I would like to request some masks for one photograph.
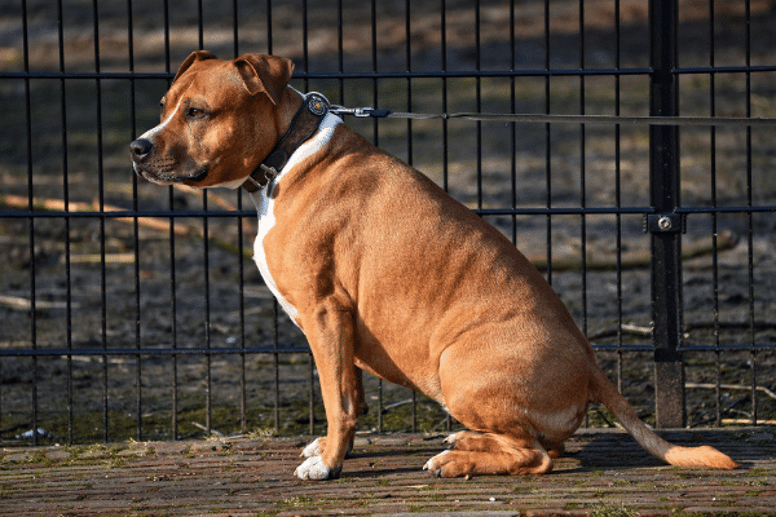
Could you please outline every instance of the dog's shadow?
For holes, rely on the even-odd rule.
[[[555,461],[556,471],[572,472],[577,471],[631,469],[635,467],[656,467],[666,465],[645,451],[629,434],[606,433],[585,436],[582,440],[568,446],[566,451]]]
[[[350,471],[343,471],[343,477],[364,478],[370,478],[388,475],[403,475],[417,473],[420,467],[417,465],[423,465],[426,461],[446,448],[443,444],[438,447],[430,444],[420,447],[414,447],[410,450],[399,446],[394,450],[355,450],[346,456],[346,460],[356,464],[352,466]]]
[[[652,456],[639,445],[629,434],[616,432],[588,433],[573,439],[563,454],[555,460],[555,473],[569,473],[608,470],[631,470],[635,468],[648,468],[665,467],[667,464]],[[358,478],[369,478],[389,474],[399,475],[417,473],[418,466],[446,448],[441,442],[429,442],[420,447],[414,447],[410,450],[399,446],[394,450],[379,450],[371,451],[362,449],[354,451],[348,458],[358,464],[354,469],[342,475]],[[692,447],[705,444],[704,436],[689,435],[684,437],[681,432],[659,433],[676,445]],[[734,457],[736,444],[716,437],[707,443]],[[742,461],[741,468],[750,468],[754,465],[750,462]]]
[[[566,472],[600,470],[610,470],[657,467],[663,467],[668,465],[651,455],[639,445],[633,437],[625,433],[609,432],[586,434],[578,438],[574,445],[556,460],[556,470],[562,470]],[[720,440],[721,436],[715,436],[713,431],[709,432],[707,436],[702,433],[694,433],[678,431],[658,433],[665,439],[678,446],[693,447],[704,445],[710,445],[735,459],[735,451],[738,445],[732,440]],[[739,460],[742,469],[751,468],[753,463]],[[564,469],[564,464],[569,465],[569,469]],[[763,455],[762,459],[766,459],[767,455]]]

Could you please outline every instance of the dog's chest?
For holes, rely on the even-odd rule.
[[[264,239],[277,223],[274,210],[275,206],[275,198],[268,194],[273,189],[265,188],[251,195],[255,204],[259,220],[259,227],[253,247],[253,259],[269,289],[294,323],[298,325],[296,318],[299,314],[295,307],[280,293],[267,263],[267,251],[264,247]],[[322,121],[317,133],[309,140],[300,146],[291,156],[283,169],[274,180],[277,184],[281,183],[291,170],[316,153],[322,152],[333,135],[336,128],[343,121],[330,113]]]
[[[277,223],[274,212],[274,206],[275,200],[267,195],[267,189],[263,189],[253,197],[257,207],[258,221],[258,229],[256,238],[254,242],[254,260],[267,286],[276,298],[283,309],[294,323],[298,325],[296,319],[298,312],[296,308],[280,293],[267,263],[267,256],[264,244],[264,240],[268,233],[274,228]]]
[[[254,260],[267,286],[294,323],[298,325],[296,319],[298,311],[279,291],[267,262],[267,251],[265,247],[265,238],[276,225],[277,221],[274,211],[276,200],[273,196],[267,194],[272,192],[272,188],[264,188],[251,195],[257,208],[258,222],[257,236],[254,245]],[[282,170],[274,180],[279,185],[293,168],[300,165],[304,160],[324,150],[332,137],[337,126],[341,123],[341,119],[329,113],[324,119],[319,127],[319,131],[310,139],[299,147],[291,156]]]

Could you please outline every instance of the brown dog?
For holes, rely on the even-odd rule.
[[[249,54],[228,62],[201,50],[185,59],[162,103],[161,123],[130,145],[136,173],[159,184],[181,183],[196,187],[243,186],[251,192],[259,213],[255,259],[264,279],[293,321],[305,332],[317,365],[328,424],[327,436],[310,444],[302,453],[309,458],[295,470],[301,479],[329,479],[340,473],[364,400],[359,368],[391,382],[417,389],[434,399],[469,430],[450,436],[451,448],[429,460],[425,468],[443,477],[473,474],[540,474],[552,470],[550,451],[556,450],[578,427],[591,400],[603,403],[647,451],[674,465],[734,468],[737,464],[712,447],[687,448],[670,445],[649,430],[597,366],[591,347],[545,279],[504,236],[411,167],[379,150],[345,127],[319,95],[304,96],[287,86],[294,66],[288,59]]]

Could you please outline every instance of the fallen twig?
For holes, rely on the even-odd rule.
[[[211,434],[220,438],[224,438],[224,434],[214,429],[211,429],[208,431],[207,427],[203,425],[196,422],[191,422],[191,424],[200,429]]]
[[[751,419],[722,419],[721,422],[723,424],[749,425],[753,424]],[[776,425],[776,420],[762,420],[758,419],[757,422],[758,424],[769,425]]]
[[[24,311],[29,311],[32,307],[32,303],[31,299],[7,295],[0,295],[0,304],[1,304],[13,310]],[[35,305],[35,310],[63,310],[68,308],[67,302],[61,301],[36,300]],[[80,308],[79,304],[71,302],[70,307],[73,308]]]
[[[150,217],[140,215],[136,217],[117,217],[113,220],[126,223],[132,223],[136,220],[139,225],[153,230],[168,232],[172,228],[173,233],[177,236],[191,236],[204,238],[204,231],[198,228],[177,223],[166,218]],[[65,211],[66,207],[68,212],[91,212],[99,210],[99,202],[88,203],[71,201],[66,206],[63,200],[47,198],[34,198],[33,203],[33,208],[46,211]],[[245,258],[250,258],[252,254],[252,248],[244,248],[241,254],[236,245],[211,234],[208,237],[211,242],[217,246],[236,255],[241,255]],[[29,209],[29,201],[26,197],[11,195],[1,195],[0,200],[0,205],[4,205],[19,209]],[[238,210],[234,206],[224,199],[211,193],[209,198],[213,200],[217,205],[228,210]],[[103,204],[101,212],[105,213],[126,211],[124,208]],[[199,192],[191,187],[179,186],[182,191],[189,193]],[[250,221],[244,219],[242,226],[244,230],[252,230]]]
[[[99,208],[99,202],[90,203],[71,201],[66,206],[64,200],[48,198],[33,198],[33,208],[46,211],[65,211],[66,207],[68,212],[84,212],[97,211]],[[139,216],[137,219],[139,225],[156,230],[165,231],[170,230],[170,221],[160,218]],[[19,209],[29,209],[29,201],[26,197],[11,195],[2,195],[0,198],[0,204]],[[173,223],[173,230],[176,235],[182,236],[190,234],[193,229],[178,223]],[[107,213],[125,211],[125,209],[118,207],[104,204],[101,211]],[[135,218],[127,217],[115,218],[115,220],[127,223],[133,222]]]
[[[713,383],[686,383],[684,387],[694,389],[716,389],[717,385]],[[718,388],[729,390],[751,390],[752,386],[728,384],[720,384]],[[764,393],[769,397],[776,400],[776,393],[765,387],[761,386],[755,386],[754,389]]]

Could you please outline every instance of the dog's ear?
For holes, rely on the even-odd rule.
[[[179,68],[172,82],[174,83],[187,69],[191,67],[194,62],[201,61],[211,59],[216,59],[216,56],[212,53],[208,51],[204,50],[200,50],[192,53],[186,58]]]
[[[279,102],[280,95],[286,87],[293,73],[294,65],[292,61],[286,58],[256,54],[246,54],[234,60],[236,66],[244,82],[246,88],[252,96],[263,91],[276,106]]]

